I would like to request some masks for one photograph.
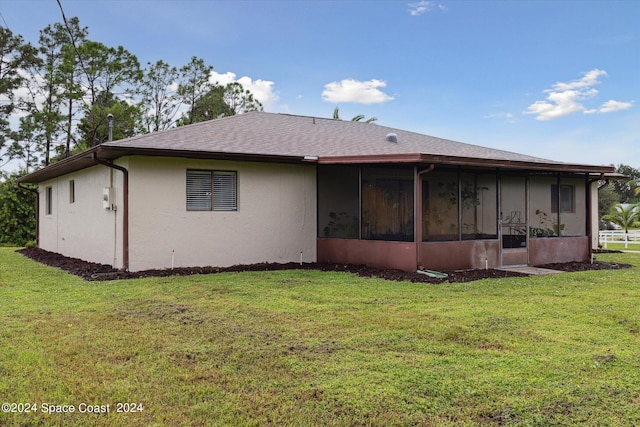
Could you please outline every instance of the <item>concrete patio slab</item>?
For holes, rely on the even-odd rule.
[[[546,275],[562,273],[562,271],[548,269],[536,267],[528,266],[513,266],[509,267],[504,267],[499,269],[502,270],[516,272],[531,275]]]

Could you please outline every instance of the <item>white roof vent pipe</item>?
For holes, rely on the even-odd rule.
[[[390,133],[386,135],[386,141],[394,143],[398,143],[398,138],[396,134],[394,133]]]

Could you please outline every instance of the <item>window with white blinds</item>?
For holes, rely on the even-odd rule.
[[[235,171],[215,171],[187,170],[187,199],[187,211],[237,211],[237,195],[236,191],[237,187],[237,175]]]
[[[233,211],[237,210],[236,199],[236,172],[224,171],[213,171],[213,210],[220,211]]]

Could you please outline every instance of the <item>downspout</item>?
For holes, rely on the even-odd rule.
[[[36,246],[39,247],[39,207],[40,206],[39,199],[39,191],[36,189],[30,188],[25,186],[20,182],[16,181],[17,186],[22,189],[26,190],[35,194],[36,196],[36,211],[35,209],[36,217]]]
[[[423,201],[422,199],[423,195],[422,176],[427,174],[433,171],[435,167],[435,164],[431,164],[427,169],[420,171],[416,173],[416,198],[415,196],[416,204],[417,219],[416,236],[416,263],[418,269],[422,269],[422,251],[423,229]]]
[[[122,237],[123,245],[123,265],[122,270],[127,271],[129,270],[129,179],[128,170],[122,166],[116,165],[112,162],[97,158],[97,151],[93,151],[93,160],[97,163],[122,172],[123,174],[123,239]]]
[[[605,179],[605,182],[597,187],[598,192],[605,187],[610,183],[610,181],[609,179]],[[602,180],[600,179],[593,179],[588,181],[591,183],[596,182]]]

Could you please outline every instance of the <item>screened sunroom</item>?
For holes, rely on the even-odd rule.
[[[471,168],[442,165],[319,165],[317,177],[318,193],[318,261],[358,263],[380,267],[412,270],[416,268],[443,269],[491,268],[513,265],[524,265],[584,259],[589,250],[588,209],[590,192],[588,174]]]

